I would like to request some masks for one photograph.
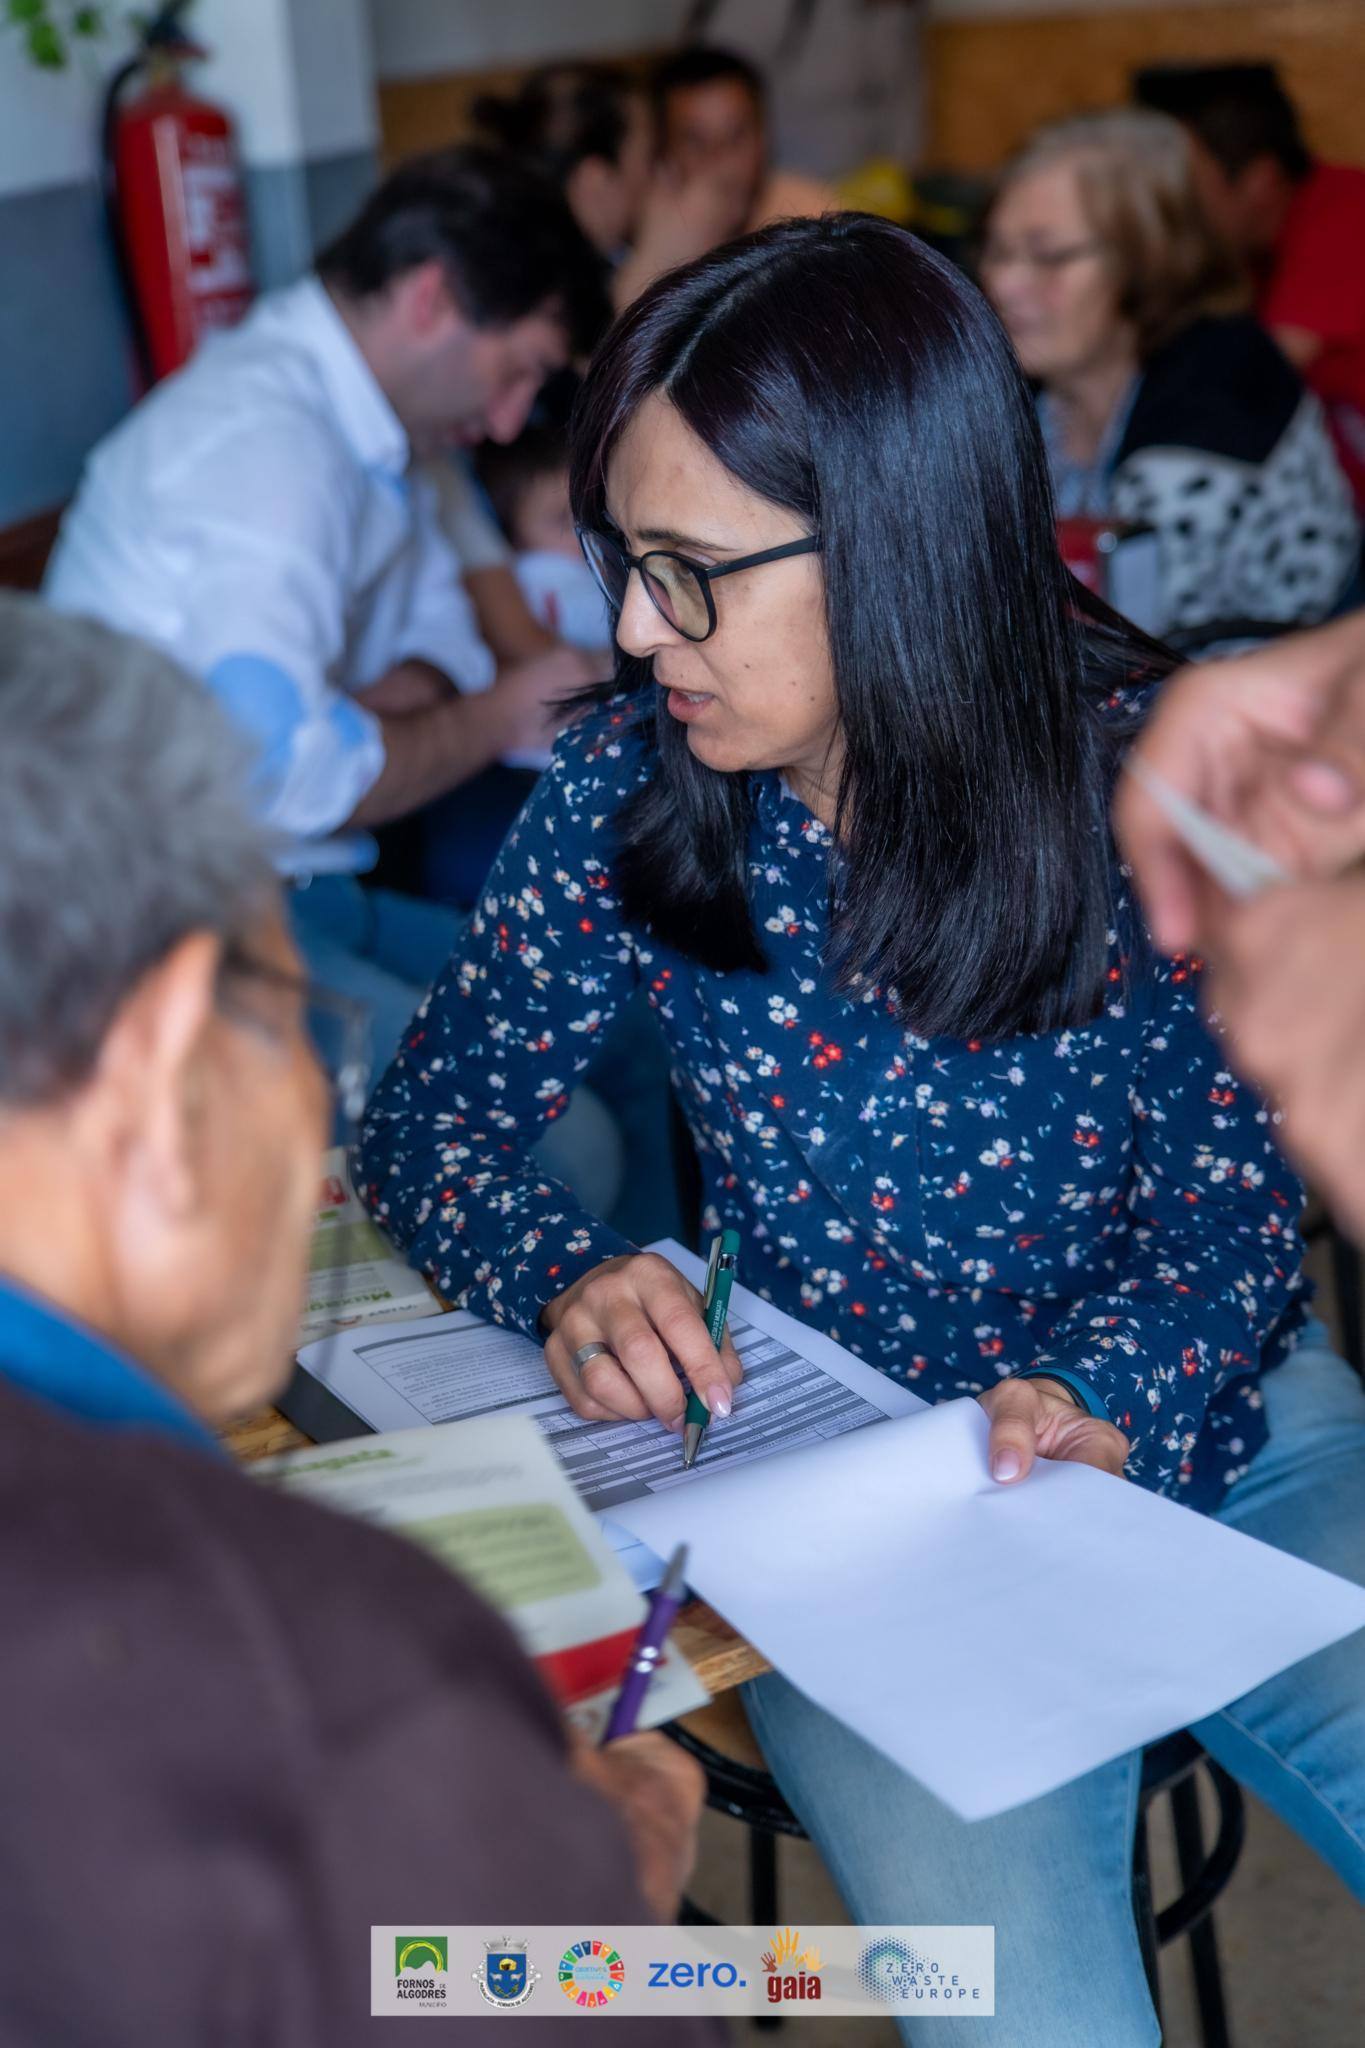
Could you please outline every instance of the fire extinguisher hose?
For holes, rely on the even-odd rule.
[[[138,50],[112,74],[102,102],[100,134],[101,185],[106,220],[143,383],[149,387],[155,380],[152,344],[137,292],[132,259],[118,204],[116,149],[119,99],[129,82],[146,68],[158,53],[202,55],[180,24],[194,0],[166,0],[142,27]]]
[[[104,96],[101,118],[101,185],[105,217],[143,384],[149,388],[154,378],[150,339],[138,298],[130,251],[119,209],[115,150],[119,99],[127,84],[147,67],[146,47],[120,65],[111,78]]]

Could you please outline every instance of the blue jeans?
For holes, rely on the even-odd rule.
[[[1132,1910],[1130,1879],[1142,1755],[1135,1752],[996,1820],[964,1823],[902,1772],[775,1674],[745,1688],[748,1715],[775,1777],[817,1844],[855,1923],[995,1924],[996,2017],[899,2021],[904,2040],[921,2044],[988,2035],[994,2048],[1155,2048],[1161,2036],[1147,1986]],[[1317,1850],[1358,1898],[1365,1902],[1365,1630],[1280,1674],[1192,1730],[1207,1750]],[[1262,1381],[1271,1438],[1224,1500],[1218,1520],[1365,1585],[1365,1389],[1315,1324],[1289,1358]],[[1006,1677],[1002,1677],[1000,1740],[1027,1742],[1029,1732],[1010,1723]]]
[[[362,1002],[369,1010],[376,1077],[391,1060],[416,1009],[450,957],[465,919],[454,909],[390,891],[363,889],[353,875],[320,876],[289,893],[293,934],[309,975],[318,985]],[[590,1089],[576,1088],[567,1110],[538,1143],[535,1151],[545,1170],[565,1182],[585,1208],[599,1215],[608,1213],[622,1191],[624,1148],[616,1122]]]

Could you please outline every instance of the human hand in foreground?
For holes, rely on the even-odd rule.
[[[653,1415],[680,1433],[687,1395],[671,1361],[675,1358],[714,1419],[727,1417],[743,1370],[727,1330],[719,1353],[712,1344],[702,1313],[702,1295],[666,1259],[646,1252],[607,1260],[585,1274],[544,1309],[541,1320],[546,1333],[545,1356],[551,1373],[575,1412],[587,1418],[644,1420]],[[594,1342],[606,1347],[580,1369],[574,1366],[574,1355]]]
[[[604,1797],[623,1819],[631,1842],[640,1890],[660,1924],[674,1923],[682,1893],[695,1862],[698,1823],[706,1784],[700,1766],[679,1745],[657,1733],[631,1734],[598,1749],[571,1732],[570,1763],[574,1776]]]
[[[1207,999],[1227,1030],[1234,1064],[1279,1108],[1285,1147],[1318,1189],[1341,1224],[1365,1243],[1365,875],[1351,877],[1270,889],[1243,903],[1222,902],[1205,975]]]
[[[1355,614],[1326,627],[1289,637],[1245,656],[1193,666],[1177,673],[1162,688],[1152,715],[1134,748],[1134,756],[1184,796],[1279,860],[1292,876],[1309,880],[1335,875],[1365,855],[1365,615]],[[1206,949],[1212,936],[1201,922],[1201,872],[1153,795],[1133,776],[1125,775],[1115,802],[1115,823],[1122,850],[1131,864],[1156,943],[1166,953]]]
[[[1079,1406],[1063,1383],[1040,1377],[1006,1379],[977,1398],[991,1420],[988,1458],[992,1476],[1003,1485],[1026,1478],[1037,1456],[1080,1463],[1120,1476],[1129,1453],[1128,1440],[1116,1426]]]

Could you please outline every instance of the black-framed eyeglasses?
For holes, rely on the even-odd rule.
[[[323,987],[308,978],[255,957],[239,944],[229,944],[224,951],[221,974],[246,976],[292,992],[303,1004],[308,1035],[333,1091],[337,1112],[349,1127],[358,1128],[368,1097],[372,1066],[372,1025],[368,1004]]]
[[[706,641],[717,630],[717,614],[711,587],[716,580],[757,566],[821,551],[817,537],[808,536],[715,566],[703,565],[674,550],[652,550],[633,556],[615,539],[595,530],[581,527],[576,530],[586,559],[612,611],[620,615],[631,571],[638,571],[647,596],[664,621],[690,642]]]

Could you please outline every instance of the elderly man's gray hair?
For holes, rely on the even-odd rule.
[[[192,931],[212,931],[229,943],[245,933],[274,899],[275,881],[263,830],[252,818],[248,797],[249,755],[208,691],[161,654],[132,638],[46,610],[35,600],[0,594],[0,1102],[37,1105],[87,1077],[115,1012],[143,974]]]

